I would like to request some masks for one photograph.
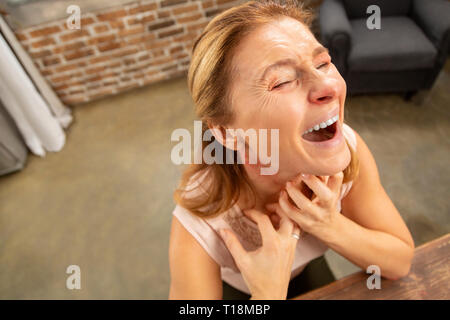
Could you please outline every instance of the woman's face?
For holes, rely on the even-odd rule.
[[[318,175],[331,175],[345,169],[349,163],[351,156],[342,133],[346,84],[333,64],[328,53],[318,42],[306,26],[291,18],[284,19],[262,26],[250,34],[241,42],[234,55],[232,64],[235,69],[231,86],[232,106],[235,118],[229,127],[237,129],[279,129],[279,178],[291,179],[300,172]],[[330,135],[323,138],[313,133],[305,136],[305,131],[337,115],[339,119],[335,124],[330,126]],[[268,68],[280,60],[286,61],[284,63]],[[310,141],[322,139],[329,139],[325,141]],[[271,150],[270,140],[267,150]]]

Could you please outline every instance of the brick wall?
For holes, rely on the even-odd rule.
[[[245,1],[239,0],[149,0],[132,3],[98,12],[81,13],[81,30],[69,30],[66,25],[66,20],[57,21],[16,31],[16,35],[30,55],[41,72],[64,103],[74,105],[159,81],[186,75],[190,59],[191,48],[196,38],[211,19],[220,12]]]

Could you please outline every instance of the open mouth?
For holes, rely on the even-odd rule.
[[[329,140],[333,138],[337,130],[337,121],[335,121],[335,122],[330,125],[329,125],[324,128],[319,128],[319,130],[312,130],[311,132],[307,132],[302,135],[302,138],[308,141],[317,142],[319,142]]]

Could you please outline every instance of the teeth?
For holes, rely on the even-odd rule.
[[[331,125],[339,119],[339,115],[337,115],[329,119],[324,122],[322,122],[305,131],[303,134],[305,134],[313,131],[313,130],[317,131],[322,128],[322,129],[326,127]]]

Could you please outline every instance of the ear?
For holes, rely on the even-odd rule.
[[[209,129],[217,141],[227,148],[233,150],[237,150],[236,138],[234,135],[226,134],[226,130],[223,126],[212,124],[212,122],[208,121],[207,120],[207,124]]]

